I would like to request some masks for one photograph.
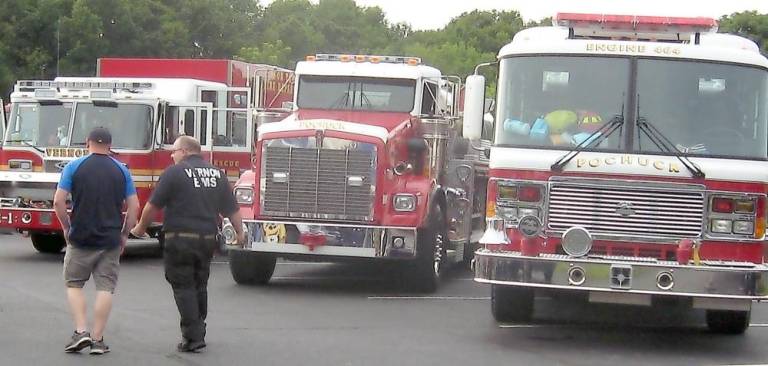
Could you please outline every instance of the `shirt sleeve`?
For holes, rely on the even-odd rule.
[[[127,198],[137,194],[136,188],[131,176],[130,172],[125,165],[115,160],[122,172],[124,177],[125,183],[125,187],[124,198]]]
[[[157,184],[150,197],[149,202],[153,205],[160,208],[166,207],[170,199],[171,193],[173,192],[174,178],[174,171],[173,166],[166,169],[161,175]]]
[[[77,159],[68,163],[67,164],[62,171],[59,182],[57,187],[68,192],[72,192],[73,176],[79,164]]]
[[[224,179],[224,184],[220,185],[220,200],[219,198],[220,206],[219,211],[223,216],[228,216],[236,212],[239,208],[235,199],[232,187],[227,178],[226,174],[223,174]]]

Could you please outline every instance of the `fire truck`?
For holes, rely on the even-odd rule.
[[[224,170],[233,182],[243,171],[250,168],[256,121],[266,121],[280,115],[277,108],[264,108],[265,95],[270,93],[273,100],[283,98],[290,85],[279,91],[280,82],[290,82],[292,72],[262,65],[252,65],[224,60],[163,60],[109,59],[99,61],[99,77],[60,77],[53,80],[18,81],[11,96],[11,107],[0,157],[0,227],[12,228],[30,236],[36,250],[46,253],[59,253],[65,244],[51,204],[61,170],[69,161],[86,154],[85,139],[91,129],[98,126],[108,127],[113,135],[112,149],[115,157],[128,167],[134,180],[141,204],[146,201],[164,168],[172,164],[169,151],[177,136],[184,134],[198,138],[201,142],[205,156],[216,166]],[[162,218],[157,217],[151,231],[152,242],[162,241],[160,230]],[[179,66],[163,75],[155,70],[173,64]],[[280,79],[268,80],[271,75],[280,75]],[[142,68],[148,76],[140,76]]]
[[[471,147],[483,145],[480,138],[470,141],[462,136],[461,121],[458,117],[461,79],[443,76],[439,70],[422,64],[418,57],[318,54],[298,63],[296,68],[295,109],[285,120],[262,126],[257,137],[255,168],[243,175],[235,187],[235,193],[245,219],[249,239],[245,247],[230,250],[230,269],[237,283],[266,284],[272,277],[277,258],[296,260],[392,262],[411,289],[431,292],[437,287],[442,271],[448,264],[472,260],[473,244],[483,235],[487,158]],[[233,230],[229,227],[224,230],[232,242]]]
[[[768,297],[768,279],[764,262],[768,145],[768,62],[753,42],[735,35],[716,33],[717,21],[706,18],[559,13],[551,26],[522,30],[499,52],[495,134],[490,152],[490,174],[486,210],[487,228],[475,257],[475,281],[491,285],[491,311],[498,322],[527,322],[533,317],[535,294],[570,294],[590,301],[651,306],[671,303],[705,310],[707,326],[714,332],[739,334],[748,329],[752,302]],[[482,102],[483,77],[476,73],[467,79],[467,101],[476,111]],[[464,136],[480,135],[480,114],[465,106]]]

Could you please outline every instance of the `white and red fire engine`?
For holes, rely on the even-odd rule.
[[[40,252],[58,252],[65,246],[59,224],[52,207],[53,194],[62,168],[71,160],[86,154],[85,137],[92,128],[103,125],[112,131],[114,156],[128,167],[135,183],[141,203],[146,202],[155,183],[164,169],[173,162],[168,151],[178,135],[185,134],[201,139],[205,155],[214,165],[224,169],[234,182],[243,170],[250,169],[256,114],[273,118],[278,109],[267,110],[263,102],[267,96],[272,100],[290,98],[292,72],[265,65],[254,65],[225,60],[173,60],[105,59],[99,61],[99,77],[74,78],[61,77],[51,81],[18,81],[11,96],[11,108],[0,158],[0,227],[13,228],[30,235],[34,246]],[[159,216],[151,232],[157,238],[162,220]],[[167,65],[177,65],[174,69],[157,72]],[[290,84],[281,90],[278,85],[280,81]]]
[[[716,33],[717,23],[712,19],[560,13],[551,26],[522,30],[498,54],[499,71],[495,133],[491,150],[487,211],[488,227],[475,258],[475,281],[492,284],[492,312],[497,321],[526,321],[531,318],[536,292],[582,292],[593,302],[651,305],[673,301],[706,310],[707,325],[715,332],[742,333],[749,325],[751,303],[768,297],[764,249],[768,171],[768,62],[754,43],[742,37]],[[483,76],[473,75],[467,81],[468,104],[482,104]],[[480,115],[466,111],[465,136],[479,136]]]
[[[256,147],[257,163],[253,171],[245,173],[236,186],[235,193],[245,215],[250,239],[244,249],[230,251],[230,267],[237,283],[266,283],[271,279],[277,257],[298,260],[394,260],[402,262],[403,273],[414,289],[429,291],[437,286],[441,272],[447,264],[472,259],[473,244],[483,233],[483,211],[487,163],[462,135],[458,115],[460,81],[443,76],[439,70],[422,64],[419,58],[382,56],[318,54],[296,65],[295,111],[283,121],[261,126]]]

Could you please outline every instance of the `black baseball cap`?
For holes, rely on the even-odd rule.
[[[90,141],[102,144],[111,144],[112,140],[111,134],[107,128],[101,127],[95,127],[89,134],[87,140]]]

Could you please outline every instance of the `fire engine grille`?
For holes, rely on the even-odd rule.
[[[308,219],[340,219],[360,221],[372,221],[373,200],[374,202],[376,154],[375,148],[367,150],[328,149],[286,147],[265,147],[262,181],[264,189],[262,200],[262,214],[275,216],[298,217]]]
[[[666,238],[699,237],[702,231],[704,212],[704,190],[699,188],[689,189],[673,186],[647,185],[643,187],[639,186],[570,182],[553,182],[551,186],[548,207],[548,227],[552,230],[560,232],[574,226],[581,226],[595,234],[612,235],[630,238]]]

